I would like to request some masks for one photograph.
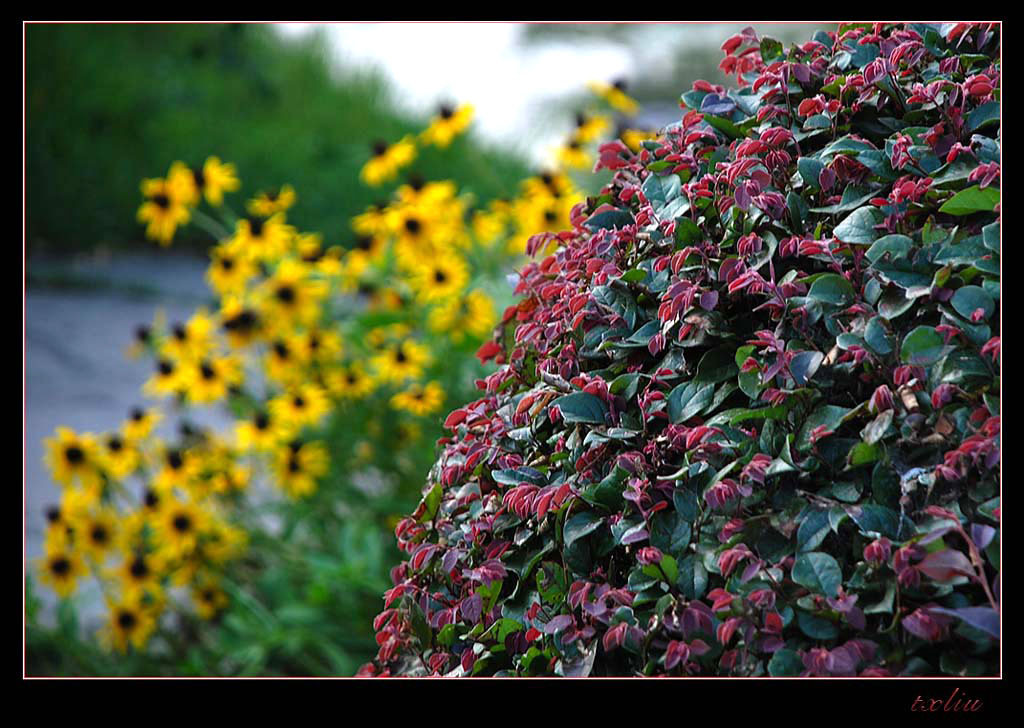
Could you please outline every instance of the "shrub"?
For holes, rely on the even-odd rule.
[[[420,504],[394,531],[407,560],[396,566],[376,625],[379,653],[363,675],[993,675],[999,668],[999,177],[1000,41],[995,23],[944,25],[846,25],[789,48],[750,29],[725,41],[722,68],[737,77],[737,91],[701,82],[682,95],[683,117],[635,153],[618,140],[602,145],[596,168],[615,171],[611,183],[571,211],[571,228],[530,237],[528,253],[557,242],[557,250],[524,267],[495,337],[477,352],[501,367],[476,383],[484,396],[451,412]]]

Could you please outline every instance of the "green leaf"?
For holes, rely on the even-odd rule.
[[[689,554],[678,564],[679,574],[677,585],[685,597],[690,600],[703,598],[708,583],[708,573],[699,557],[694,554]]]
[[[798,171],[806,186],[816,189],[820,188],[819,177],[821,172],[824,168],[824,164],[820,161],[811,157],[806,156],[798,158],[797,163]],[[815,208],[815,212],[820,211]]]
[[[686,550],[691,537],[691,524],[676,511],[666,509],[655,514],[651,520],[650,543],[666,554],[672,554],[678,559],[682,559],[686,554]]]
[[[804,450],[810,448],[810,432],[819,426],[824,425],[828,430],[837,431],[844,419],[853,409],[832,405],[821,405],[808,416],[801,429],[797,440],[798,450]]]
[[[853,210],[860,207],[872,198],[878,196],[877,191],[865,191],[864,188],[856,186],[849,186],[844,191],[839,203],[825,207],[811,208],[809,212],[831,214],[836,214]]]
[[[817,593],[830,597],[835,597],[842,582],[842,573],[839,565],[835,558],[823,552],[798,553],[791,574],[793,581]]]
[[[851,304],[855,298],[855,294],[852,284],[843,276],[833,273],[827,273],[817,278],[811,286],[807,294],[808,298],[833,305],[844,306]]]
[[[803,662],[799,655],[795,650],[784,648],[776,651],[770,660],[767,667],[768,672],[771,677],[798,677],[805,669]]]
[[[781,42],[771,37],[766,36],[761,38],[760,47],[761,56],[765,64],[769,64],[784,58],[784,50]]]
[[[878,210],[870,205],[855,210],[841,222],[836,227],[833,232],[834,236],[841,241],[850,244],[872,244],[878,237],[878,233],[874,226],[882,222],[884,215]]]
[[[991,317],[995,310],[995,302],[990,294],[981,287],[972,285],[967,285],[957,289],[951,300],[951,305],[961,316],[970,321],[974,311],[980,308],[984,313],[984,319]]]
[[[877,307],[880,316],[890,321],[898,317],[909,310],[914,304],[914,300],[907,297],[905,291],[897,286],[888,286],[883,292],[878,302]]]
[[[550,405],[556,405],[560,408],[563,419],[566,423],[579,423],[604,424],[607,411],[607,406],[600,398],[587,392],[576,392],[555,399]]]
[[[681,181],[678,175],[672,174],[661,176],[650,174],[642,185],[642,190],[654,209],[656,214],[669,203],[680,195],[681,187]]]
[[[635,372],[622,374],[610,383],[609,390],[612,394],[619,395],[628,400],[632,398],[637,392],[639,381],[642,375]]]
[[[683,422],[698,414],[711,404],[714,392],[714,384],[700,384],[695,379],[674,388],[670,393],[668,399],[668,409],[670,421],[675,424]]]
[[[911,365],[928,367],[937,362],[943,353],[944,343],[943,337],[931,326],[918,326],[906,335],[902,344],[900,355],[903,362]]]
[[[969,215],[976,212],[983,212],[992,211],[1001,198],[999,188],[989,187],[981,189],[977,184],[959,192],[941,206],[939,212],[957,216]]]
[[[704,354],[699,363],[693,381],[699,384],[714,384],[731,379],[736,375],[738,368],[735,362],[735,352],[730,346],[722,346],[711,350]]]
[[[434,485],[428,493],[423,498],[421,502],[424,506],[424,511],[419,520],[420,523],[425,523],[432,520],[437,513],[442,497],[442,485],[439,483]]]
[[[819,368],[825,356],[820,352],[816,351],[801,351],[794,356],[790,363],[789,368],[798,387],[803,387],[812,378]]]
[[[893,419],[893,410],[887,410],[878,414],[878,416],[861,431],[862,439],[869,445],[873,445],[882,439]]]
[[[824,510],[812,509],[808,516],[803,520],[797,532],[797,546],[799,551],[812,551],[819,546],[829,532],[829,519],[828,512]]]
[[[569,547],[572,543],[596,530],[605,522],[606,517],[594,511],[583,511],[575,514],[566,521],[563,530],[563,542],[565,547]]]
[[[1000,103],[997,101],[989,101],[973,110],[967,117],[967,128],[969,132],[973,132],[990,124],[999,123],[1000,119]]]
[[[900,520],[899,514],[887,507],[873,504],[846,507],[846,511],[865,535],[878,534],[893,539],[899,538]]]
[[[882,317],[876,316],[869,321],[865,329],[864,337],[865,345],[875,353],[882,356],[889,354],[892,350],[892,341],[885,328]]]
[[[872,264],[881,259],[885,254],[889,254],[890,260],[895,260],[905,258],[914,245],[913,240],[906,235],[896,234],[886,235],[876,240],[866,252],[865,256]]]
[[[676,219],[675,237],[678,242],[683,245],[689,245],[697,243],[702,239],[703,233],[699,226],[693,220],[688,217],[682,217]]]
[[[985,247],[994,252],[999,252],[1000,248],[1000,225],[998,221],[985,226],[982,230],[983,242]]]

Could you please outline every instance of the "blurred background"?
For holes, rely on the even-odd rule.
[[[678,97],[697,79],[727,83],[718,68],[721,43],[747,23],[649,24],[343,23],[335,24],[31,24],[26,27],[25,123],[26,559],[41,555],[45,508],[61,496],[43,464],[44,440],[61,424],[83,432],[113,430],[140,401],[139,389],[152,370],[124,357],[136,327],[163,311],[169,320],[182,320],[212,297],[204,282],[210,238],[192,226],[181,231],[170,249],[145,240],[136,219],[142,178],[162,176],[174,159],[196,166],[212,154],[235,164],[247,193],[288,183],[299,193],[288,219],[324,234],[326,245],[352,246],[351,218],[378,200],[376,191],[355,183],[375,139],[392,140],[421,130],[442,104],[472,104],[477,112],[472,129],[443,154],[424,149],[413,169],[427,179],[454,179],[480,203],[515,194],[521,180],[552,163],[554,150],[574,127],[574,113],[587,97],[587,82],[623,80],[643,108],[632,125],[656,128],[679,118]],[[103,607],[98,592],[82,594],[77,617],[57,609],[54,595],[43,588],[27,595],[30,615],[29,668],[39,674],[117,671],[113,663],[71,645],[74,635],[91,635]],[[331,577],[358,581],[362,602],[331,618],[361,620],[340,628],[345,647],[323,671],[350,674],[375,651],[370,625],[395,554],[381,551],[365,572]],[[754,24],[757,32],[787,42],[807,40],[822,24]],[[400,512],[412,510],[419,495],[415,487],[393,506]],[[231,420],[212,411],[200,424],[222,428]],[[198,659],[191,671],[204,674],[215,669]],[[314,670],[301,660],[292,668],[300,673]],[[421,461],[431,462],[430,440]]]

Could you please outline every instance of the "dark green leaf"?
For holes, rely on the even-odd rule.
[[[941,206],[939,212],[957,216],[969,215],[976,212],[991,211],[1000,200],[1000,192],[998,188],[990,187],[981,189],[977,184],[959,192]]]
[[[608,406],[599,398],[587,392],[576,392],[558,398],[551,402],[551,406],[558,406],[562,413],[563,420],[567,423],[581,423],[604,424]]]
[[[817,593],[830,597],[836,596],[842,583],[842,573],[839,565],[835,558],[823,552],[798,553],[791,574],[793,581]]]
[[[834,236],[841,241],[850,244],[871,244],[879,237],[875,226],[883,221],[883,214],[875,208],[870,206],[865,206],[855,210],[838,225],[833,232]]]
[[[917,366],[930,366],[940,359],[943,352],[944,342],[943,337],[931,326],[918,326],[906,335],[901,347],[901,360],[905,363]]]

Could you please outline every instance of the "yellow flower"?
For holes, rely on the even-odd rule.
[[[67,427],[61,426],[56,428],[55,437],[46,439],[47,451],[46,461],[55,480],[62,485],[69,487],[79,483],[85,490],[92,492],[97,490],[101,484],[100,457],[94,437],[87,433],[79,435]]]
[[[217,581],[208,577],[193,585],[190,593],[198,615],[205,620],[211,619],[229,603],[227,595],[220,587]]]
[[[243,379],[241,364],[236,358],[230,356],[206,358],[184,365],[183,383],[186,399],[190,402],[198,404],[206,404],[218,401],[226,397],[230,388],[239,385]]]
[[[87,555],[101,565],[108,556],[118,546],[118,525],[114,512],[108,508],[97,508],[76,517],[71,523],[75,536],[75,544],[83,554]]]
[[[329,459],[326,448],[322,442],[315,441],[303,444],[296,440],[276,450],[274,464],[275,484],[291,498],[299,498],[311,494],[316,488],[316,479],[327,472],[329,465]]]
[[[183,392],[183,384],[181,368],[172,359],[162,357],[156,361],[156,370],[154,374],[143,386],[143,390],[148,396],[159,397],[177,394]]]
[[[324,390],[316,384],[309,383],[294,387],[269,401],[268,406],[270,414],[280,425],[283,431],[294,433],[306,425],[313,426],[317,425],[330,411],[329,401]]]
[[[251,469],[240,465],[236,465],[215,474],[212,479],[212,483],[213,491],[219,494],[227,494],[240,492],[246,490],[250,481],[252,473]]]
[[[409,379],[417,379],[422,376],[424,367],[430,360],[429,350],[424,346],[410,339],[406,339],[390,345],[383,351],[373,357],[371,361],[377,376],[383,381],[400,384]]]
[[[453,139],[467,128],[473,118],[474,108],[470,105],[464,105],[456,109],[446,105],[442,105],[439,110],[438,115],[432,119],[429,127],[420,134],[420,141],[424,144],[433,144],[442,148],[448,147]]]
[[[246,348],[265,334],[259,314],[254,308],[249,306],[239,296],[224,296],[219,314],[222,328],[225,330],[229,346],[236,349]]]
[[[162,417],[159,411],[155,409],[145,410],[136,406],[131,412],[128,419],[122,423],[121,431],[125,439],[133,443],[137,443],[147,438]]]
[[[469,268],[463,259],[457,254],[437,256],[423,262],[413,270],[410,282],[421,301],[429,303],[442,301],[458,297],[466,286],[469,278]]]
[[[244,551],[248,540],[248,535],[245,530],[234,526],[221,519],[212,519],[205,533],[201,549],[203,558],[215,564],[222,564],[241,555]]]
[[[491,200],[486,210],[478,210],[473,214],[472,221],[473,233],[478,242],[488,246],[500,239],[505,233],[512,218],[511,206],[507,200],[501,199]]]
[[[366,372],[359,362],[353,362],[340,368],[330,371],[326,376],[326,382],[328,390],[332,395],[341,399],[360,399],[370,394],[376,387],[374,380]]]
[[[575,119],[576,125],[575,137],[582,143],[586,143],[594,141],[598,139],[610,129],[611,125],[611,120],[607,115],[597,114],[589,116],[582,112],[578,112]]]
[[[209,518],[208,514],[191,501],[184,501],[173,497],[166,499],[158,513],[154,523],[155,535],[159,547],[172,557],[182,558],[187,556],[196,549],[200,534],[204,529]]]
[[[118,433],[111,433],[104,438],[104,447],[101,451],[101,460],[103,468],[116,480],[125,478],[137,469],[141,460],[140,454],[132,441],[128,441]]]
[[[158,560],[141,552],[127,551],[118,569],[113,570],[113,575],[120,585],[122,595],[130,599],[141,598],[148,594],[155,595],[161,590],[159,585],[161,576]]]
[[[211,206],[218,207],[223,203],[223,193],[237,191],[240,186],[240,182],[236,175],[235,165],[228,163],[222,163],[217,156],[209,156],[206,161],[201,171],[196,171],[194,177],[197,186]]]
[[[178,226],[186,224],[190,219],[190,212],[181,198],[181,191],[172,186],[166,179],[145,179],[142,184],[142,192],[146,200],[140,207],[137,214],[137,220],[147,225],[146,236],[157,241],[163,246],[169,246]]]
[[[600,82],[592,82],[587,85],[591,91],[606,102],[614,109],[628,115],[634,115],[639,109],[639,104],[632,98],[626,94],[626,82],[620,79],[611,84]]]
[[[271,342],[264,360],[266,374],[269,379],[277,384],[286,385],[296,382],[306,376],[303,366],[305,360],[298,351],[292,340],[284,337],[278,337]]]
[[[395,178],[399,169],[411,163],[416,156],[416,147],[412,137],[408,135],[389,147],[385,141],[377,141],[372,145],[373,155],[364,165],[359,173],[363,182],[371,186],[377,186]]]
[[[557,157],[560,164],[565,167],[577,169],[588,168],[592,160],[590,156],[583,147],[583,141],[577,136],[573,136],[562,146],[557,149]]]
[[[540,199],[546,201],[555,198],[574,197],[574,187],[571,180],[565,172],[557,172],[545,171],[536,176],[528,178],[521,183],[523,191],[523,197],[527,201],[536,201]]]
[[[250,419],[238,421],[235,427],[237,448],[242,452],[259,451],[272,451],[280,441],[287,437],[287,428],[279,427],[276,418],[264,410],[257,410]]]
[[[285,211],[293,205],[296,199],[295,189],[290,185],[285,184],[278,189],[263,192],[247,203],[247,210],[253,215],[268,217],[276,213]]]
[[[266,262],[278,259],[287,252],[293,236],[295,232],[293,228],[285,223],[284,213],[276,213],[266,219],[257,216],[238,219],[235,233],[227,245],[233,253],[254,262]]]
[[[211,249],[211,255],[212,261],[206,273],[206,279],[211,288],[222,297],[231,294],[240,294],[245,290],[247,282],[256,275],[257,271],[254,265],[247,259],[234,253],[228,245],[222,244]]]
[[[38,563],[41,581],[51,586],[60,598],[66,598],[72,595],[76,588],[78,578],[86,576],[87,569],[80,555],[66,547],[61,549],[48,550],[44,557]]]
[[[102,637],[110,642],[118,652],[126,653],[129,643],[137,649],[142,649],[148,640],[156,625],[155,619],[144,606],[138,597],[121,599],[118,603],[112,600],[108,601],[109,611],[109,619]]]
[[[215,322],[204,309],[199,309],[185,324],[177,323],[171,327],[170,335],[164,340],[160,348],[161,354],[179,361],[186,360],[198,360],[208,355],[216,345],[216,341],[214,332]]]
[[[468,336],[481,339],[492,331],[497,322],[497,318],[492,299],[482,290],[476,289],[461,297],[452,299],[431,310],[428,319],[428,326],[435,332],[448,334],[454,342],[460,343]]]
[[[175,488],[186,489],[197,475],[201,463],[194,453],[173,447],[163,447],[162,457],[159,462],[161,466],[159,471],[152,481],[153,489],[162,494],[168,494]]]
[[[363,213],[352,218],[352,228],[357,234],[370,237],[383,236],[389,234],[388,217],[388,206],[385,202],[369,206]]]
[[[657,138],[657,130],[626,129],[621,133],[620,137],[629,149],[635,153],[640,151],[642,141],[649,140]]]
[[[281,262],[272,276],[261,285],[261,305],[264,310],[266,320],[274,322],[276,329],[289,328],[296,323],[309,326],[321,315],[321,303],[330,290],[325,282],[312,277],[312,272],[309,266],[296,260],[287,259]]]
[[[400,411],[406,411],[417,416],[424,416],[437,411],[443,403],[444,394],[439,383],[434,380],[424,386],[413,384],[403,391],[396,394],[391,398],[390,403],[393,408]]]

